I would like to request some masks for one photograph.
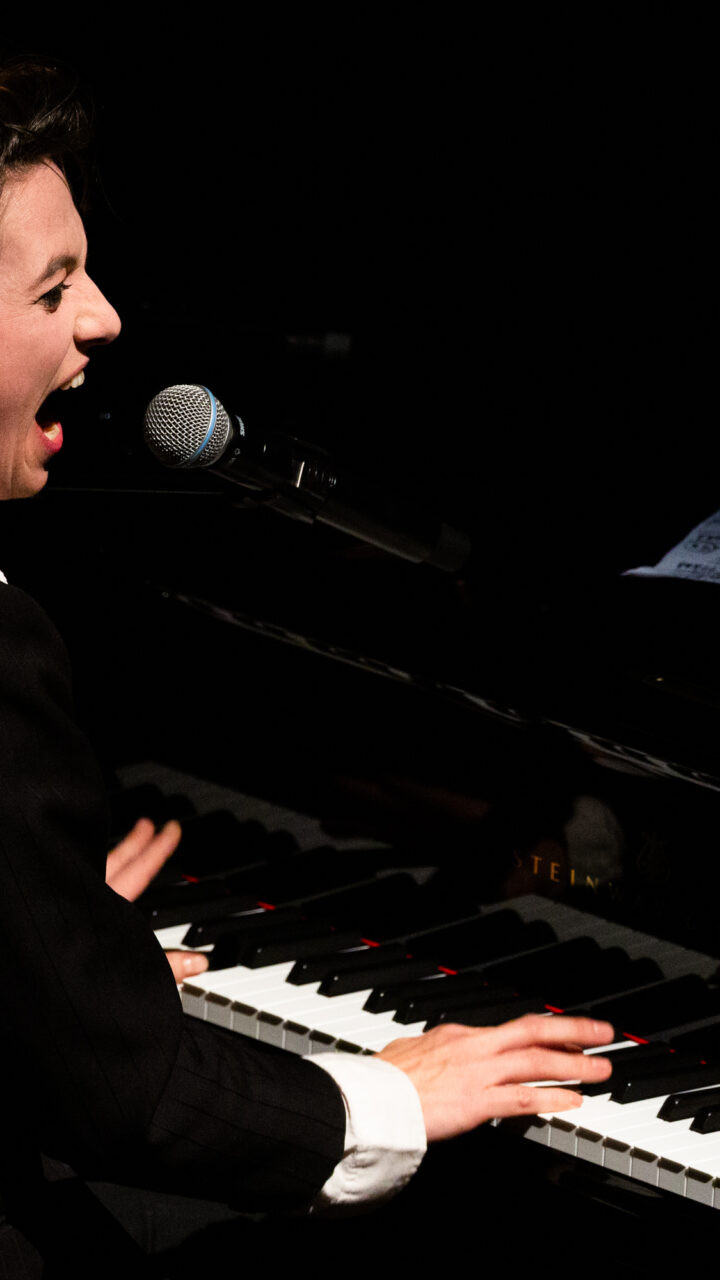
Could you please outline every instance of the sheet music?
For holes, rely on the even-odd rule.
[[[643,576],[676,577],[711,582],[720,582],[720,510],[688,533],[684,539],[671,550],[654,566],[644,566],[626,571],[623,576]]]

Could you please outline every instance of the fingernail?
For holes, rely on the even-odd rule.
[[[185,958],[183,962],[183,969],[186,974],[191,975],[197,974],[205,970],[208,966],[208,960],[206,956],[201,954],[194,954]]]

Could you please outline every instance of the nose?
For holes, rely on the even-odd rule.
[[[94,282],[88,276],[83,289],[81,303],[76,314],[75,329],[76,344],[84,349],[92,346],[110,343],[118,336],[121,328],[121,322],[117,313]]]

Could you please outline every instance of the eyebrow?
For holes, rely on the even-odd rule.
[[[68,254],[63,254],[55,257],[50,260],[39,278],[32,284],[32,291],[34,292],[41,288],[43,284],[56,275],[59,271],[64,270],[71,272],[77,268],[78,264],[78,260],[74,255]]]

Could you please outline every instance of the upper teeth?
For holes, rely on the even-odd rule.
[[[67,390],[79,387],[84,384],[85,376],[84,371],[81,371],[66,383],[61,386],[59,390]]]

